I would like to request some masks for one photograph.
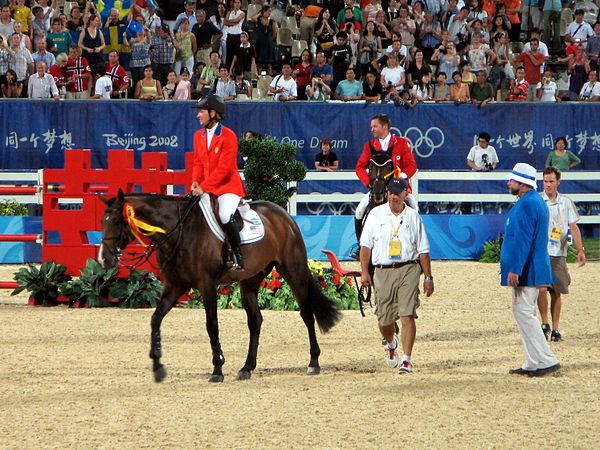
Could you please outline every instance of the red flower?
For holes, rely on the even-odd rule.
[[[218,293],[221,295],[229,295],[234,291],[228,286],[224,286],[222,287],[221,287]]]
[[[352,282],[353,282],[351,277],[346,277],[345,281],[347,285],[352,286]]]
[[[341,285],[341,277],[338,273],[334,273],[332,277],[332,281],[334,285]]]
[[[263,279],[260,284],[260,288],[265,288],[267,286],[267,282],[266,279],[263,278]]]
[[[325,281],[323,281],[320,283],[323,288],[327,288],[328,285],[327,284]]]
[[[272,277],[275,279],[276,279],[280,278],[280,274],[276,271],[278,270],[273,269],[271,273]]]
[[[266,288],[274,292],[276,290],[282,286],[282,282],[279,280],[274,279],[274,280],[269,281]]]

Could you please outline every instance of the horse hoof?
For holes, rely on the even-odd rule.
[[[209,381],[209,382],[214,383],[219,383],[224,381],[224,376],[222,375],[218,375],[214,374],[210,376]]]
[[[167,374],[165,369],[164,366],[160,366],[159,368],[154,371],[154,378],[155,382],[161,382],[165,379]]]
[[[307,371],[307,375],[311,376],[320,374],[320,367],[308,367]]]
[[[240,370],[237,375],[236,379],[240,381],[249,380],[251,377],[251,373],[250,371]]]

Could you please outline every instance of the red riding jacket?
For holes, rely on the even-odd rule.
[[[395,169],[397,167],[410,179],[416,172],[417,166],[411,151],[409,143],[407,139],[392,134],[387,150],[392,149],[392,157]],[[376,151],[382,151],[380,140],[376,138],[364,144],[362,153],[356,165],[355,172],[362,183],[368,188],[370,179],[367,170],[368,165],[371,158],[371,147]],[[410,183],[409,185],[409,192],[411,192]]]
[[[232,130],[223,126],[219,122],[217,126],[209,148],[207,148],[207,129],[198,130],[194,135],[194,160],[192,176],[192,182],[198,182],[204,191],[219,196],[226,193],[232,193],[244,198],[246,194],[243,183],[238,171],[237,159],[238,155],[238,138]]]

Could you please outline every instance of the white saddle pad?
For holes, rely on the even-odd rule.
[[[244,226],[240,233],[241,243],[246,244],[257,242],[264,237],[264,226],[257,212],[251,209],[248,203],[244,200],[242,200],[238,209],[243,220]],[[220,241],[224,242],[226,238],[218,220],[215,216],[211,207],[209,195],[205,193],[201,197],[199,204],[213,234],[215,234]]]

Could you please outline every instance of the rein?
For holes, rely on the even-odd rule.
[[[200,200],[200,196],[193,196],[191,201],[182,214],[179,201],[176,202],[177,208],[178,221],[172,229],[168,231],[160,227],[148,223],[141,220],[135,216],[135,209],[130,203],[126,202],[123,205],[123,216],[134,237],[145,249],[142,254],[131,252],[126,253],[117,248],[116,256],[119,263],[122,267],[129,269],[134,269],[147,262],[156,270],[161,272],[164,267],[174,259],[179,247],[183,233],[183,224],[193,209]],[[153,264],[149,260],[152,254],[160,248],[175,232],[178,232],[176,241],[170,256],[158,267]],[[162,236],[149,239],[147,238],[161,234]],[[129,258],[123,258],[126,254]],[[189,193],[186,197],[190,197]]]

